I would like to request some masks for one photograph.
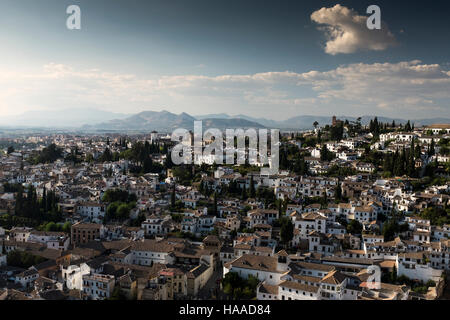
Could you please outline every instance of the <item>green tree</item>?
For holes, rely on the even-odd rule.
[[[40,152],[38,154],[33,160],[32,162],[37,163],[52,163],[56,161],[57,159],[62,158],[63,152],[62,154],[62,149],[56,146],[57,145],[53,143],[51,144]]]
[[[116,201],[129,203],[132,202],[137,201],[137,198],[135,194],[130,194],[128,191],[119,189],[108,189],[103,195],[102,200],[103,202],[108,203],[116,202]]]
[[[66,233],[70,233],[69,234],[71,233],[71,228],[72,224],[69,222],[65,222],[62,227],[62,231]]]
[[[218,209],[217,196],[217,192],[214,192],[214,197],[213,210],[213,214],[216,216],[218,216]]]
[[[129,206],[127,204],[123,203],[117,207],[116,216],[118,220],[125,220],[129,218],[130,210]]]
[[[362,224],[358,221],[356,220],[352,220],[347,226],[347,232],[354,235],[357,234],[361,234],[363,228]]]
[[[253,198],[254,198],[256,194],[255,190],[254,179],[252,174],[250,177],[250,197]]]
[[[241,196],[241,200],[246,200],[247,198],[247,196],[246,187],[244,183],[242,190]]]
[[[338,181],[338,183],[335,189],[335,197],[336,201],[341,201],[342,199],[342,190],[341,185]]]
[[[111,162],[113,160],[113,156],[109,148],[107,146],[104,151],[102,155],[99,157],[99,161],[102,162]]]
[[[172,189],[171,196],[171,207],[174,208],[175,208],[176,198],[175,188],[175,184],[174,184]]]
[[[392,272],[390,274],[390,282],[392,283],[396,283],[397,279],[397,270],[395,265],[394,264]]]
[[[281,219],[280,238],[281,242],[285,245],[287,246],[291,240],[292,240],[294,235],[293,230],[294,232],[294,227],[292,221],[287,217],[282,217]]]
[[[435,143],[434,139],[432,139],[429,150],[428,154],[430,155],[428,156],[432,156],[435,155]]]
[[[49,232],[53,231],[57,231],[58,229],[57,225],[53,222],[49,222],[45,227],[45,231]]]
[[[23,251],[13,250],[8,253],[7,258],[7,265],[26,269],[34,265],[36,265],[45,261],[46,261],[46,259],[42,257],[33,255],[33,254]]]

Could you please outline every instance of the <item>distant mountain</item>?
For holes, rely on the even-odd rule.
[[[277,128],[287,130],[296,130],[309,129],[313,128],[313,124],[316,120],[320,125],[318,126],[331,125],[332,121],[332,116],[319,116],[305,115],[293,117],[282,121],[278,121],[262,118],[256,118],[244,115],[240,115],[230,116],[226,114],[220,114],[221,118],[228,119],[233,118],[244,119],[249,121],[258,123],[268,128]],[[413,122],[417,126],[429,125],[435,123],[450,123],[450,118],[431,118],[429,119],[420,119],[416,120],[410,119],[412,124]],[[405,124],[409,119],[389,118],[390,117],[377,116],[378,121],[385,123],[392,123],[393,120],[398,124]],[[375,116],[366,115],[361,117],[361,124],[366,125],[375,118]],[[352,121],[356,121],[358,117],[346,116],[342,115],[337,117],[336,119]],[[198,119],[210,117],[207,115],[205,116],[197,116]]]
[[[219,114],[215,114],[199,115],[192,116],[194,117],[198,120],[209,119],[228,119],[233,118],[233,117],[227,114],[225,113],[221,113]],[[238,118],[240,117],[236,116],[234,118]]]
[[[450,124],[450,118],[430,118],[428,119],[424,119],[414,120],[415,125],[418,126],[428,125],[435,124]]]
[[[92,125],[86,125],[82,127],[83,129],[98,130],[115,130],[124,131],[128,130],[135,131],[147,130],[166,131],[171,131],[176,128],[184,128],[193,126],[194,118],[184,112],[178,115],[165,111],[158,112],[154,111],[145,111],[122,119],[116,119]]]
[[[178,128],[183,128],[189,130],[193,130],[195,120],[201,120],[191,116],[186,113],[182,113],[178,115],[167,111],[156,112],[154,111],[145,111],[131,116],[124,119],[116,119],[94,125],[87,125],[83,126],[83,129],[88,130],[107,130],[130,131],[145,131],[154,130],[162,132],[171,132]],[[237,119],[229,118],[227,119],[203,118],[203,129],[212,128],[224,129],[227,128],[262,128],[263,126],[258,123],[253,122],[242,119]]]
[[[244,115],[238,115],[234,117],[237,118],[244,119],[249,121],[256,122],[266,127],[274,128],[278,128],[280,122],[278,121],[262,118],[256,118]]]
[[[232,116],[225,113],[219,113],[221,114],[216,114],[198,115],[194,117],[199,120],[215,118],[213,119],[241,119],[256,123],[265,127],[270,127],[274,128],[278,126],[279,122],[274,120],[270,120],[263,118],[256,118],[241,114]]]
[[[166,111],[146,111],[135,114],[127,114],[110,112],[91,108],[72,108],[53,111],[30,111],[18,116],[0,118],[0,125],[6,129],[11,128],[74,129],[80,131],[148,131],[155,130],[161,132],[171,132],[178,127],[193,130],[194,120],[203,120],[203,129],[212,128],[217,128],[222,130],[228,128],[277,128],[283,130],[303,130],[313,128],[313,124],[316,120],[320,126],[331,124],[332,116],[321,116],[303,115],[294,117],[281,121],[277,121],[264,118],[257,118],[244,115],[229,115],[225,113],[192,116],[186,113],[176,114]],[[427,125],[435,123],[450,123],[450,118],[431,118],[429,119],[410,120],[417,126]],[[398,124],[405,124],[408,120],[378,116],[378,121],[390,123],[394,121]],[[361,123],[366,126],[375,116],[361,116]],[[356,121],[357,117],[337,116],[337,119],[343,120]]]
[[[69,109],[41,111],[28,111],[18,116],[0,117],[0,125],[11,127],[32,127],[55,128],[72,128],[79,127],[86,124],[94,124],[103,121],[107,121],[115,119],[122,119],[128,117],[130,114],[117,113],[90,108],[71,108]]]
[[[245,129],[252,128],[258,129],[259,128],[264,128],[264,126],[259,123],[242,119],[236,118],[220,119],[216,119],[212,118],[214,119],[204,119],[202,120],[202,124],[203,128],[217,128],[222,130],[228,128],[232,129],[239,128]]]

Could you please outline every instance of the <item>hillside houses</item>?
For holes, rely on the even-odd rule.
[[[250,280],[257,286],[245,293],[259,300],[377,300],[438,299],[445,284],[444,274],[450,271],[448,207],[450,203],[446,143],[448,132],[443,128],[392,128],[386,126],[379,132],[336,120],[345,127],[343,135],[335,138],[334,126],[323,126],[313,131],[281,134],[280,145],[285,153],[280,170],[275,174],[261,174],[258,165],[211,164],[176,166],[167,159],[174,145],[168,136],[154,132],[147,134],[81,135],[59,134],[35,137],[18,152],[0,154],[0,284],[8,296],[21,296],[31,299],[51,299],[104,300],[119,294],[130,299],[209,299],[230,298],[227,283],[235,272],[243,281]],[[54,161],[34,162],[37,154],[53,143],[62,148],[62,156]],[[372,281],[372,270],[380,270],[380,278]],[[408,152],[413,145],[414,154]]]

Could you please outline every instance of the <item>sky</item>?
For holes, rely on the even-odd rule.
[[[17,115],[28,111],[96,108],[106,111],[131,114],[147,110],[158,111],[163,110],[194,115],[220,113],[237,114],[281,120],[300,115],[344,115],[351,116],[374,115],[414,119],[450,116],[450,1],[360,0],[354,1],[218,0],[2,0],[0,14],[0,111],[3,116]],[[382,30],[369,30],[366,25],[368,5],[381,7]],[[77,4],[81,10],[81,30],[68,30],[66,8]]]

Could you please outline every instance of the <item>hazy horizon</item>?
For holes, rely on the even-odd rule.
[[[382,122],[389,122],[405,123],[409,120],[418,126],[436,123],[450,123],[450,118],[434,118],[430,117],[417,119],[411,118],[388,117],[374,114],[360,115],[356,117],[337,113],[321,116],[302,114],[280,120],[262,117],[254,117],[244,114],[229,114],[225,112],[214,114],[191,114],[184,112],[177,114],[166,110],[160,111],[148,110],[134,114],[114,113],[98,109],[86,108],[75,109],[38,111],[26,112],[19,116],[4,117],[0,119],[0,128],[7,129],[23,129],[68,130],[86,131],[99,130],[120,130],[131,131],[136,130],[170,129],[178,120],[178,126],[184,127],[193,125],[193,120],[219,120],[209,123],[209,127],[224,126],[232,128],[237,127],[242,127],[243,123],[239,119],[246,121],[244,125],[250,127],[257,126],[285,129],[311,129],[314,121],[318,121],[320,125],[331,124],[332,115],[342,120],[355,121],[358,117],[362,117],[362,124],[368,124],[375,116]],[[147,115],[143,121],[151,121],[143,125],[139,120],[140,126],[134,127],[134,117],[138,115]],[[155,115],[148,118],[149,112]],[[157,119],[151,120],[154,116]],[[162,115],[166,112],[167,116]]]
[[[67,30],[66,25],[66,8],[74,3],[68,0],[5,0],[0,17],[0,36],[3,42],[0,64],[0,110],[4,118],[21,115],[25,112],[43,113],[47,110],[90,109],[129,115],[148,110],[199,115],[224,113],[281,121],[300,115],[329,116],[334,114],[348,116],[377,115],[394,118],[424,119],[450,116],[450,43],[444,40],[450,32],[445,13],[450,11],[450,4],[444,0],[426,4],[408,1],[378,1],[382,15],[382,29],[371,31],[364,26],[370,1],[271,1],[267,2],[230,0],[226,2],[195,0],[189,2],[178,0],[125,1],[85,0],[76,1],[82,11],[81,30]]]

